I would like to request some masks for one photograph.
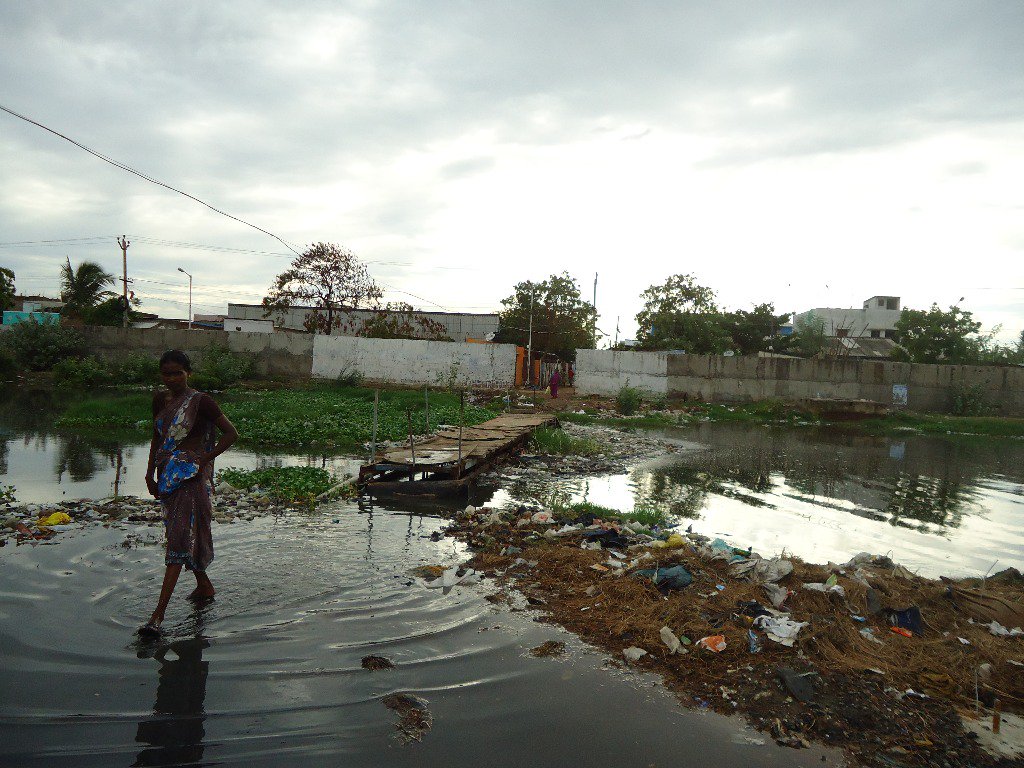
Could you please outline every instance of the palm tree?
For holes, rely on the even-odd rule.
[[[96,262],[85,261],[80,264],[77,269],[73,269],[69,257],[61,269],[61,298],[65,305],[64,313],[80,316],[103,300],[116,295],[113,291],[105,289],[115,284],[115,276],[107,272]]]

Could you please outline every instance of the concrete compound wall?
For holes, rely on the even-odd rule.
[[[793,400],[818,397],[871,400],[888,404],[898,404],[894,387],[906,387],[908,408],[919,411],[948,412],[952,404],[952,391],[955,386],[982,386],[988,401],[999,415],[1024,417],[1024,367],[931,365],[842,359],[820,359],[764,358],[752,356],[727,357],[671,353],[577,350],[576,387],[581,393],[614,396],[625,383],[654,393],[709,401],[738,402],[771,399]]]
[[[654,394],[669,394],[668,362],[669,353],[658,352],[608,351],[584,349],[577,349],[574,384],[578,392],[612,397],[626,384]]]
[[[168,349],[180,349],[197,361],[201,359],[204,351],[212,347],[226,348],[235,353],[254,355],[256,374],[266,377],[305,378],[311,377],[313,336],[302,334],[209,331],[205,330],[147,329],[90,326],[81,329],[90,353],[109,359],[122,358],[133,353],[151,354],[157,356]]]
[[[333,379],[350,372],[357,372],[369,381],[414,385],[441,386],[475,386],[491,388],[508,388],[514,385],[516,353],[515,345],[460,343],[416,340],[376,339],[356,337],[319,335],[314,337],[312,375],[317,378]]]

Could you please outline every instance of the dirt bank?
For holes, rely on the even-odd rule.
[[[559,525],[538,524],[526,513],[507,515],[487,509],[461,514],[448,531],[476,549],[470,566],[494,578],[509,597],[521,593],[547,620],[559,624],[623,661],[624,648],[641,657],[635,665],[660,673],[668,686],[688,705],[746,714],[753,725],[783,743],[797,748],[813,740],[843,747],[861,764],[918,766],[997,765],[1001,762],[981,749],[975,735],[963,727],[962,718],[991,718],[988,708],[998,697],[1004,710],[1020,712],[1024,699],[1024,637],[994,635],[990,611],[1009,621],[1024,614],[1024,586],[1014,570],[985,582],[982,602],[975,600],[980,583],[925,580],[882,557],[841,565],[815,566],[788,557],[793,569],[768,587],[737,574],[744,562],[757,565],[758,559],[696,536],[673,540],[677,547],[599,522],[556,536]],[[679,589],[659,589],[650,579],[633,576],[638,570],[667,568],[681,564],[693,582]],[[791,648],[774,641],[762,628],[781,617],[799,625]],[[697,647],[701,638],[718,636],[725,645],[719,653]],[[665,632],[683,643],[676,654],[667,646]],[[608,547],[581,549],[589,533],[591,547],[603,538]],[[890,628],[900,622],[914,628],[897,633]],[[920,622],[912,610],[894,619],[891,612],[919,609]],[[782,610],[774,615],[773,596]]]

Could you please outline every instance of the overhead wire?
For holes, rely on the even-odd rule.
[[[295,254],[300,255],[298,251],[276,234],[234,215],[228,213],[186,192],[146,174],[88,147],[72,138],[41,123],[0,104],[0,110],[42,129],[71,143],[103,161],[156,185],[166,188],[198,203],[219,214],[257,230],[279,241]]]

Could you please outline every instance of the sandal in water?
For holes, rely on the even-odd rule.
[[[140,636],[153,638],[161,636],[160,624],[150,621],[139,627],[136,633]]]

